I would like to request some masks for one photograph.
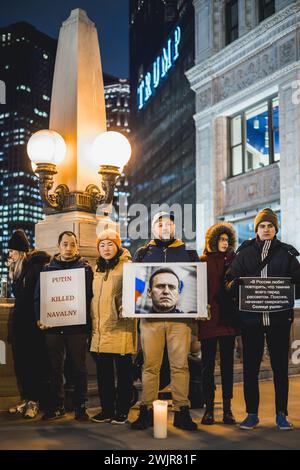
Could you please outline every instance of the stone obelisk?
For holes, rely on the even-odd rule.
[[[98,134],[106,130],[106,117],[103,78],[97,30],[94,24],[82,9],[74,9],[70,16],[62,25],[59,36],[53,83],[50,116],[50,129],[57,131],[64,138],[67,148],[67,153],[65,159],[57,168],[57,173],[54,187],[60,184],[67,185],[71,191],[84,191],[89,184],[101,185],[97,165],[91,158],[91,145]],[[36,225],[36,246],[40,249],[45,249],[52,254],[57,250],[57,239],[60,232],[69,229],[77,234],[81,254],[91,259],[96,257],[95,243],[97,219],[95,214],[73,210],[69,212],[47,215],[45,219]]]

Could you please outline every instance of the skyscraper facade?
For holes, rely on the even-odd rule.
[[[170,206],[177,204],[185,211],[184,224],[191,226],[195,220],[195,131],[193,117],[195,110],[195,96],[184,73],[194,64],[194,9],[192,0],[130,0],[130,55],[131,119],[134,153],[130,163],[130,179],[133,202],[144,204],[150,210],[152,204],[161,204],[166,203]],[[183,237],[192,244],[193,238],[188,238],[184,232]],[[142,225],[149,223],[149,211],[147,218]]]
[[[107,130],[121,132],[127,137],[130,132],[130,87],[128,79],[119,78],[104,73],[104,88],[105,92],[106,114]]]
[[[8,241],[13,231],[18,228],[24,228],[32,246],[34,242],[34,228],[36,223],[43,218],[43,210],[42,203],[39,193],[38,180],[33,172],[26,151],[26,145],[30,136],[36,131],[49,127],[49,120],[51,93],[57,41],[40,32],[27,23],[21,22],[0,29],[0,79],[5,83],[6,93],[6,103],[0,105],[0,256],[0,275],[6,274],[5,260],[8,249]]]
[[[104,73],[104,83],[106,110],[107,131],[114,131],[123,133],[131,141],[130,132],[130,88],[129,81],[126,79],[115,77]],[[129,183],[127,175],[127,168],[118,179],[116,185],[113,204],[116,211],[117,219],[120,224],[120,229],[123,246],[129,248],[131,244],[128,236],[127,229],[129,223],[128,210],[130,198],[130,192]]]

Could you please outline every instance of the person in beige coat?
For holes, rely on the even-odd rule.
[[[132,260],[128,249],[122,248],[119,234],[112,230],[105,230],[100,235],[97,241],[97,248],[100,256],[97,260],[96,270],[93,283],[93,297],[91,309],[92,325],[91,351],[97,367],[98,388],[102,411],[91,419],[96,422],[110,422],[114,424],[124,424],[127,420],[131,400],[133,383],[132,354],[136,353],[137,345],[137,339],[136,320],[122,318],[122,298],[123,264]],[[115,386],[115,369],[118,383]]]

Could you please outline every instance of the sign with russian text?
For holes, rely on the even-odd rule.
[[[295,287],[290,278],[282,277],[253,278],[247,277],[242,277],[243,284],[239,287],[239,310],[251,312],[278,312],[291,309],[294,307],[295,293]]]
[[[78,269],[64,270],[45,272],[41,272],[41,286],[40,309],[41,313],[40,318],[41,323],[49,327],[55,327],[86,324],[86,300],[85,271],[84,267]]]

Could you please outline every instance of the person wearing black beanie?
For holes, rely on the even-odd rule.
[[[10,240],[9,239],[8,247],[10,250],[14,250],[27,253],[30,249],[30,245],[27,237],[25,233],[22,229],[17,229],[13,234]]]
[[[12,319],[11,339],[13,350],[13,354],[15,370],[20,392],[21,402],[10,408],[9,412],[13,414],[18,414],[27,419],[33,418],[37,416],[39,409],[39,404],[42,394],[43,371],[45,367],[46,354],[45,347],[43,343],[43,335],[36,326],[34,311],[34,290],[42,268],[46,263],[50,261],[50,256],[43,251],[31,250],[28,239],[25,233],[22,229],[18,229],[13,234],[8,244],[9,250],[9,255],[7,265],[9,268],[9,276],[12,286],[12,290],[15,298],[15,302]]]

